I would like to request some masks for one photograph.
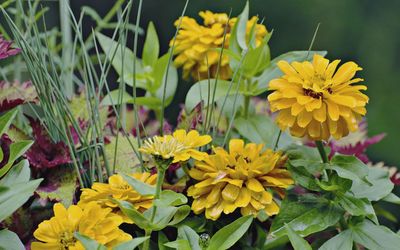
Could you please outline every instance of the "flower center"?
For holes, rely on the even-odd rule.
[[[60,244],[61,244],[63,248],[61,249],[67,250],[70,248],[68,247],[75,245],[76,241],[77,241],[75,237],[74,237],[72,232],[64,232],[60,234]]]
[[[164,159],[168,159],[175,156],[174,155],[175,153],[180,152],[188,148],[187,146],[173,137],[169,137],[163,136],[165,137],[155,137],[146,141],[147,146],[150,146],[153,150],[153,155],[159,155],[163,157]]]

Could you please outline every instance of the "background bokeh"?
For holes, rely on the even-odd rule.
[[[274,30],[274,34],[270,42],[271,52],[273,57],[292,50],[304,50],[308,48],[317,24],[322,23],[313,47],[317,50],[327,50],[329,59],[355,60],[364,69],[359,75],[365,79],[365,83],[368,87],[367,94],[371,97],[368,109],[369,134],[373,135],[383,132],[387,133],[387,137],[380,143],[370,148],[369,154],[374,161],[384,160],[388,165],[400,165],[400,153],[398,144],[400,140],[400,114],[399,110],[400,102],[398,95],[400,88],[400,63],[399,59],[400,53],[400,1],[396,0],[375,1],[371,0],[287,0],[283,1],[269,0],[250,0],[250,9],[251,15],[258,15],[263,18],[268,30]],[[181,14],[185,0],[144,0],[141,23],[141,27],[146,28],[149,21],[154,21],[160,39],[162,54],[168,50],[168,44],[175,31],[173,23]],[[228,12],[232,9],[233,16],[238,15],[245,4],[245,0],[192,0],[189,4],[186,14],[199,20],[198,11],[207,9],[216,12]],[[109,10],[115,1],[111,0],[70,0],[73,9],[77,14],[82,6],[89,5],[103,15]],[[167,111],[170,120],[175,120],[178,112],[177,104],[182,103],[190,83],[183,82],[179,85],[176,102]],[[58,16],[56,3],[47,2],[54,10],[50,14],[52,20],[56,25]],[[91,22],[85,22],[85,30],[90,31]],[[131,21],[135,21],[134,14]]]

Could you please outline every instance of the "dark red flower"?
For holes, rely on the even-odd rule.
[[[19,48],[12,48],[12,42],[4,39],[3,36],[0,35],[0,59],[4,59],[17,54],[21,51]]]
[[[55,143],[53,142],[45,130],[38,121],[31,120],[30,123],[33,131],[34,143],[25,155],[28,160],[33,167],[40,169],[51,168],[72,162],[70,155],[69,150],[66,144],[62,141]]]

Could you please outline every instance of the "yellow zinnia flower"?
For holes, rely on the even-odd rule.
[[[195,199],[192,204],[192,210],[197,214],[202,213],[205,209],[205,215],[207,219],[217,220],[220,216],[222,212],[228,215],[240,207],[242,215],[246,215],[251,214],[256,215],[260,210],[264,210],[269,216],[275,215],[279,212],[279,208],[273,199],[272,189],[276,190],[280,195],[283,195],[283,191],[290,185],[294,183],[288,171],[282,168],[286,159],[279,152],[275,152],[270,149],[264,150],[262,144],[249,143],[245,145],[243,140],[239,139],[232,139],[229,144],[229,153],[222,148],[214,148],[214,154],[209,156],[203,161],[197,161],[194,167],[189,172],[190,176],[199,182],[189,188],[187,194]]]
[[[197,160],[202,160],[207,154],[203,152],[198,151],[197,148],[205,145],[211,142],[212,138],[208,135],[199,135],[198,131],[194,130],[189,131],[187,134],[185,130],[181,129],[175,131],[172,135],[156,136],[150,138],[145,141],[143,146],[138,150],[142,152],[164,160],[172,160],[172,163],[183,162],[193,158]]]
[[[113,214],[110,208],[104,209],[94,202],[87,205],[84,209],[76,205],[72,205],[67,209],[60,203],[56,203],[53,208],[54,212],[54,216],[48,220],[41,222],[34,233],[34,237],[41,242],[34,242],[30,245],[32,250],[54,249],[55,250],[62,249],[69,250],[83,250],[85,249],[79,240],[74,237],[74,233],[77,232],[90,238],[104,245],[109,249],[110,249],[114,246],[131,239],[131,235],[128,234],[119,229],[119,225],[123,222],[120,216]]]
[[[230,33],[238,19],[234,18],[229,19],[227,14],[223,13],[213,13],[210,11],[202,11],[198,14],[203,18],[203,25],[199,25],[195,19],[186,16],[182,17],[180,29],[176,38],[174,53],[177,56],[174,61],[177,67],[183,67],[183,77],[188,78],[190,74],[195,80],[207,79],[210,75],[211,79],[216,77],[218,65],[220,57],[220,52],[215,48],[229,48],[229,43]],[[255,23],[255,43],[257,47],[268,33],[265,26],[257,23],[259,17],[252,17],[248,22],[246,35],[248,40],[253,26]],[[219,71],[219,79],[229,79],[232,75],[232,71],[229,66],[229,59],[228,55],[224,53],[221,59]],[[180,24],[179,19],[175,23],[175,27]],[[227,32],[224,40],[225,26]],[[174,44],[172,39],[169,46]]]
[[[358,128],[358,124],[362,117],[366,112],[365,106],[369,99],[366,95],[359,91],[368,89],[363,85],[351,85],[364,80],[360,78],[353,78],[358,71],[362,69],[355,62],[347,62],[341,66],[336,70],[340,60],[336,60],[332,62],[316,54],[313,59],[312,63],[307,61],[303,62],[294,62],[290,64],[285,61],[278,62],[278,66],[284,74],[281,78],[272,80],[269,85],[269,89],[274,91],[268,97],[272,112],[279,111],[276,121],[282,130],[289,128],[292,135],[298,137],[308,136],[311,140],[328,140],[331,135],[336,139],[346,136],[349,132],[355,132]]]
[[[133,223],[119,208],[118,205],[111,200],[110,197],[114,198],[114,199],[126,201],[132,204],[138,211],[143,212],[151,207],[153,202],[153,195],[143,196],[133,189],[124,179],[121,175],[115,174],[117,175],[110,176],[107,183],[94,183],[90,189],[86,188],[82,189],[82,192],[78,206],[85,207],[93,201],[94,201],[104,208],[109,208],[113,209],[113,212],[119,215],[127,223]],[[134,173],[130,176],[144,183],[155,186],[157,175],[152,175],[149,173]]]

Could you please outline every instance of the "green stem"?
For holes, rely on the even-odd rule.
[[[248,118],[250,100],[250,96],[245,95],[244,104],[244,117],[247,118]]]
[[[328,158],[325,151],[322,141],[315,141],[317,147],[320,155],[321,155],[321,160],[322,158],[323,163],[328,163]]]
[[[141,249],[145,250],[149,250],[150,248],[150,238],[148,239],[143,243],[143,248]],[[149,230],[145,230],[145,235],[146,237],[151,235],[151,232],[153,231]]]
[[[60,19],[63,49],[62,50],[62,63],[63,67],[62,72],[62,78],[64,82],[65,93],[68,98],[71,98],[74,92],[74,88],[72,78],[71,64],[72,48],[73,43],[72,40],[72,32],[70,24],[69,13],[69,4],[70,6],[69,0],[61,0],[59,5],[60,11]]]
[[[164,181],[166,169],[162,166],[161,166],[157,169],[158,171],[156,187],[156,191],[154,199],[155,200],[159,199],[161,195],[162,185]],[[154,208],[152,212],[151,219],[152,223],[156,214],[157,207],[154,203]]]
[[[282,132],[282,130],[279,130],[278,136],[275,143],[274,147],[274,151],[276,151],[278,147],[279,142]]]
[[[154,198],[154,200],[156,200],[160,198],[162,189],[162,185],[164,181],[166,169],[164,166],[160,166],[156,169],[158,170],[156,186],[156,192]],[[153,204],[153,208],[151,216],[151,222],[153,222],[156,214],[157,208],[156,204]],[[143,250],[149,250],[150,244],[150,239],[147,239],[143,244]],[[150,236],[152,232],[152,230],[145,230],[145,236]]]

